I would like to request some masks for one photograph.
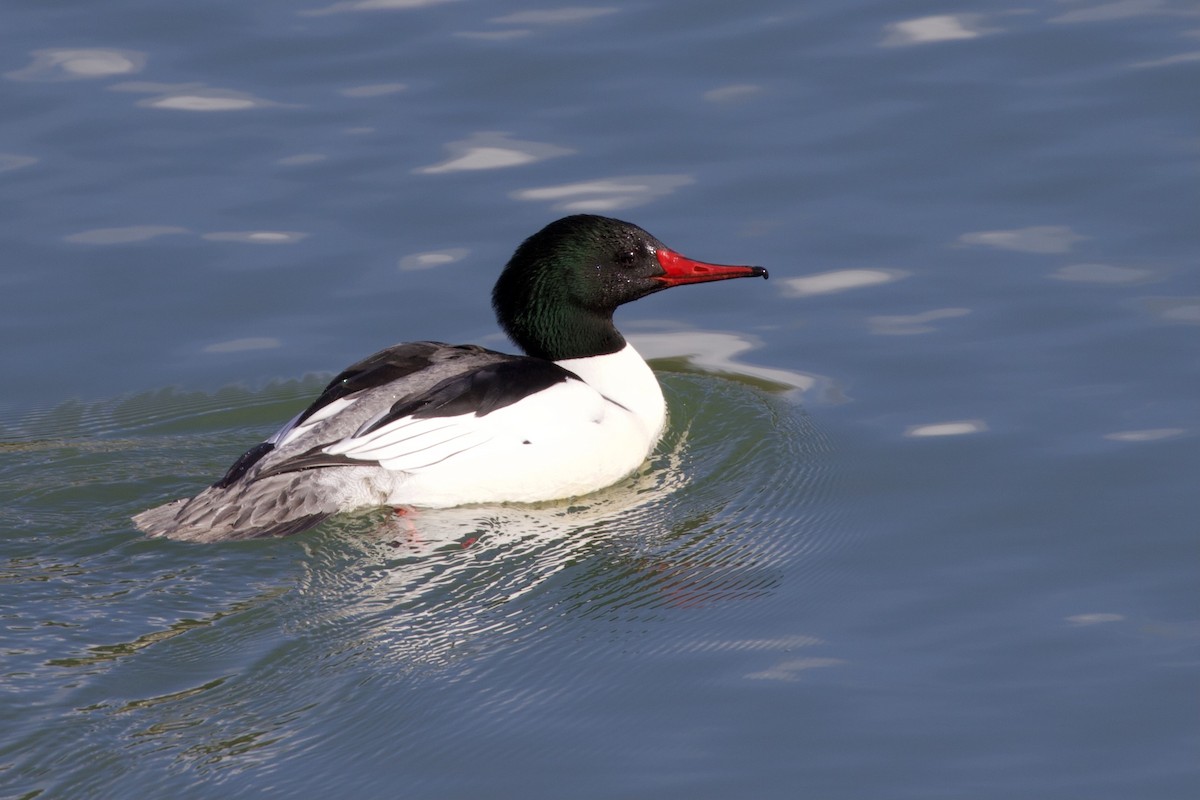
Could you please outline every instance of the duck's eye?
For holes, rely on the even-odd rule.
[[[637,261],[637,253],[631,249],[617,253],[616,260],[617,265],[623,268],[629,268],[635,265]]]

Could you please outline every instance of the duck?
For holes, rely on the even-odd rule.
[[[615,327],[612,316],[619,306],[675,286],[769,275],[764,267],[712,264],[687,258],[631,222],[581,213],[556,220],[523,241],[502,270],[491,295],[498,324],[523,354],[507,354],[475,345],[421,341],[396,344],[340,371],[312,402],[267,439],[247,449],[218,480],[192,497],[177,499],[133,516],[134,525],[147,535],[198,543],[293,535],[305,531],[336,514],[367,507],[442,508],[474,504],[534,503],[579,497],[610,486],[635,471],[653,451],[666,425],[667,409],[662,389],[651,368]]]

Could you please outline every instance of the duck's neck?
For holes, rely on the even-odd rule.
[[[613,323],[611,313],[588,311],[559,304],[531,309],[518,314],[499,314],[500,323],[513,341],[528,355],[552,361],[580,359],[617,353],[628,345]]]

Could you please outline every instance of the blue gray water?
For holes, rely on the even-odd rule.
[[[1182,0],[1042,0],[1028,5],[841,2],[649,3],[621,6],[382,0],[169,3],[12,0],[0,8],[0,211],[0,797],[681,797],[686,798],[1190,798],[1200,793],[1200,606],[1196,482],[1200,469],[1200,196],[1198,190],[1200,8]],[[697,259],[769,266],[772,280],[682,288],[621,309],[619,323],[659,370],[672,408],[669,433],[645,470],[597,496],[546,507],[351,514],[290,539],[200,547],[143,539],[128,515],[202,486],[309,399],[329,374],[388,343],[426,338],[504,346],[488,309],[489,284],[515,244],[553,218],[578,210],[622,216]]]

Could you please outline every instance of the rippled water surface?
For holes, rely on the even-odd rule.
[[[1200,632],[1195,492],[1200,401],[1200,198],[1198,194],[1200,9],[1174,0],[1043,0],[1027,5],[838,2],[585,6],[438,1],[5,3],[0,14],[10,44],[0,59],[0,232],[0,375],[0,797],[589,797],[1190,798],[1200,791]],[[143,539],[128,516],[204,485],[311,399],[331,372],[392,342],[426,338],[503,347],[487,303],[492,279],[516,243],[551,219],[577,210],[622,216],[697,259],[768,265],[772,280],[678,289],[621,309],[617,321],[660,373],[672,412],[669,431],[650,462],[623,483],[572,503],[343,515],[292,539],[200,546]]]

